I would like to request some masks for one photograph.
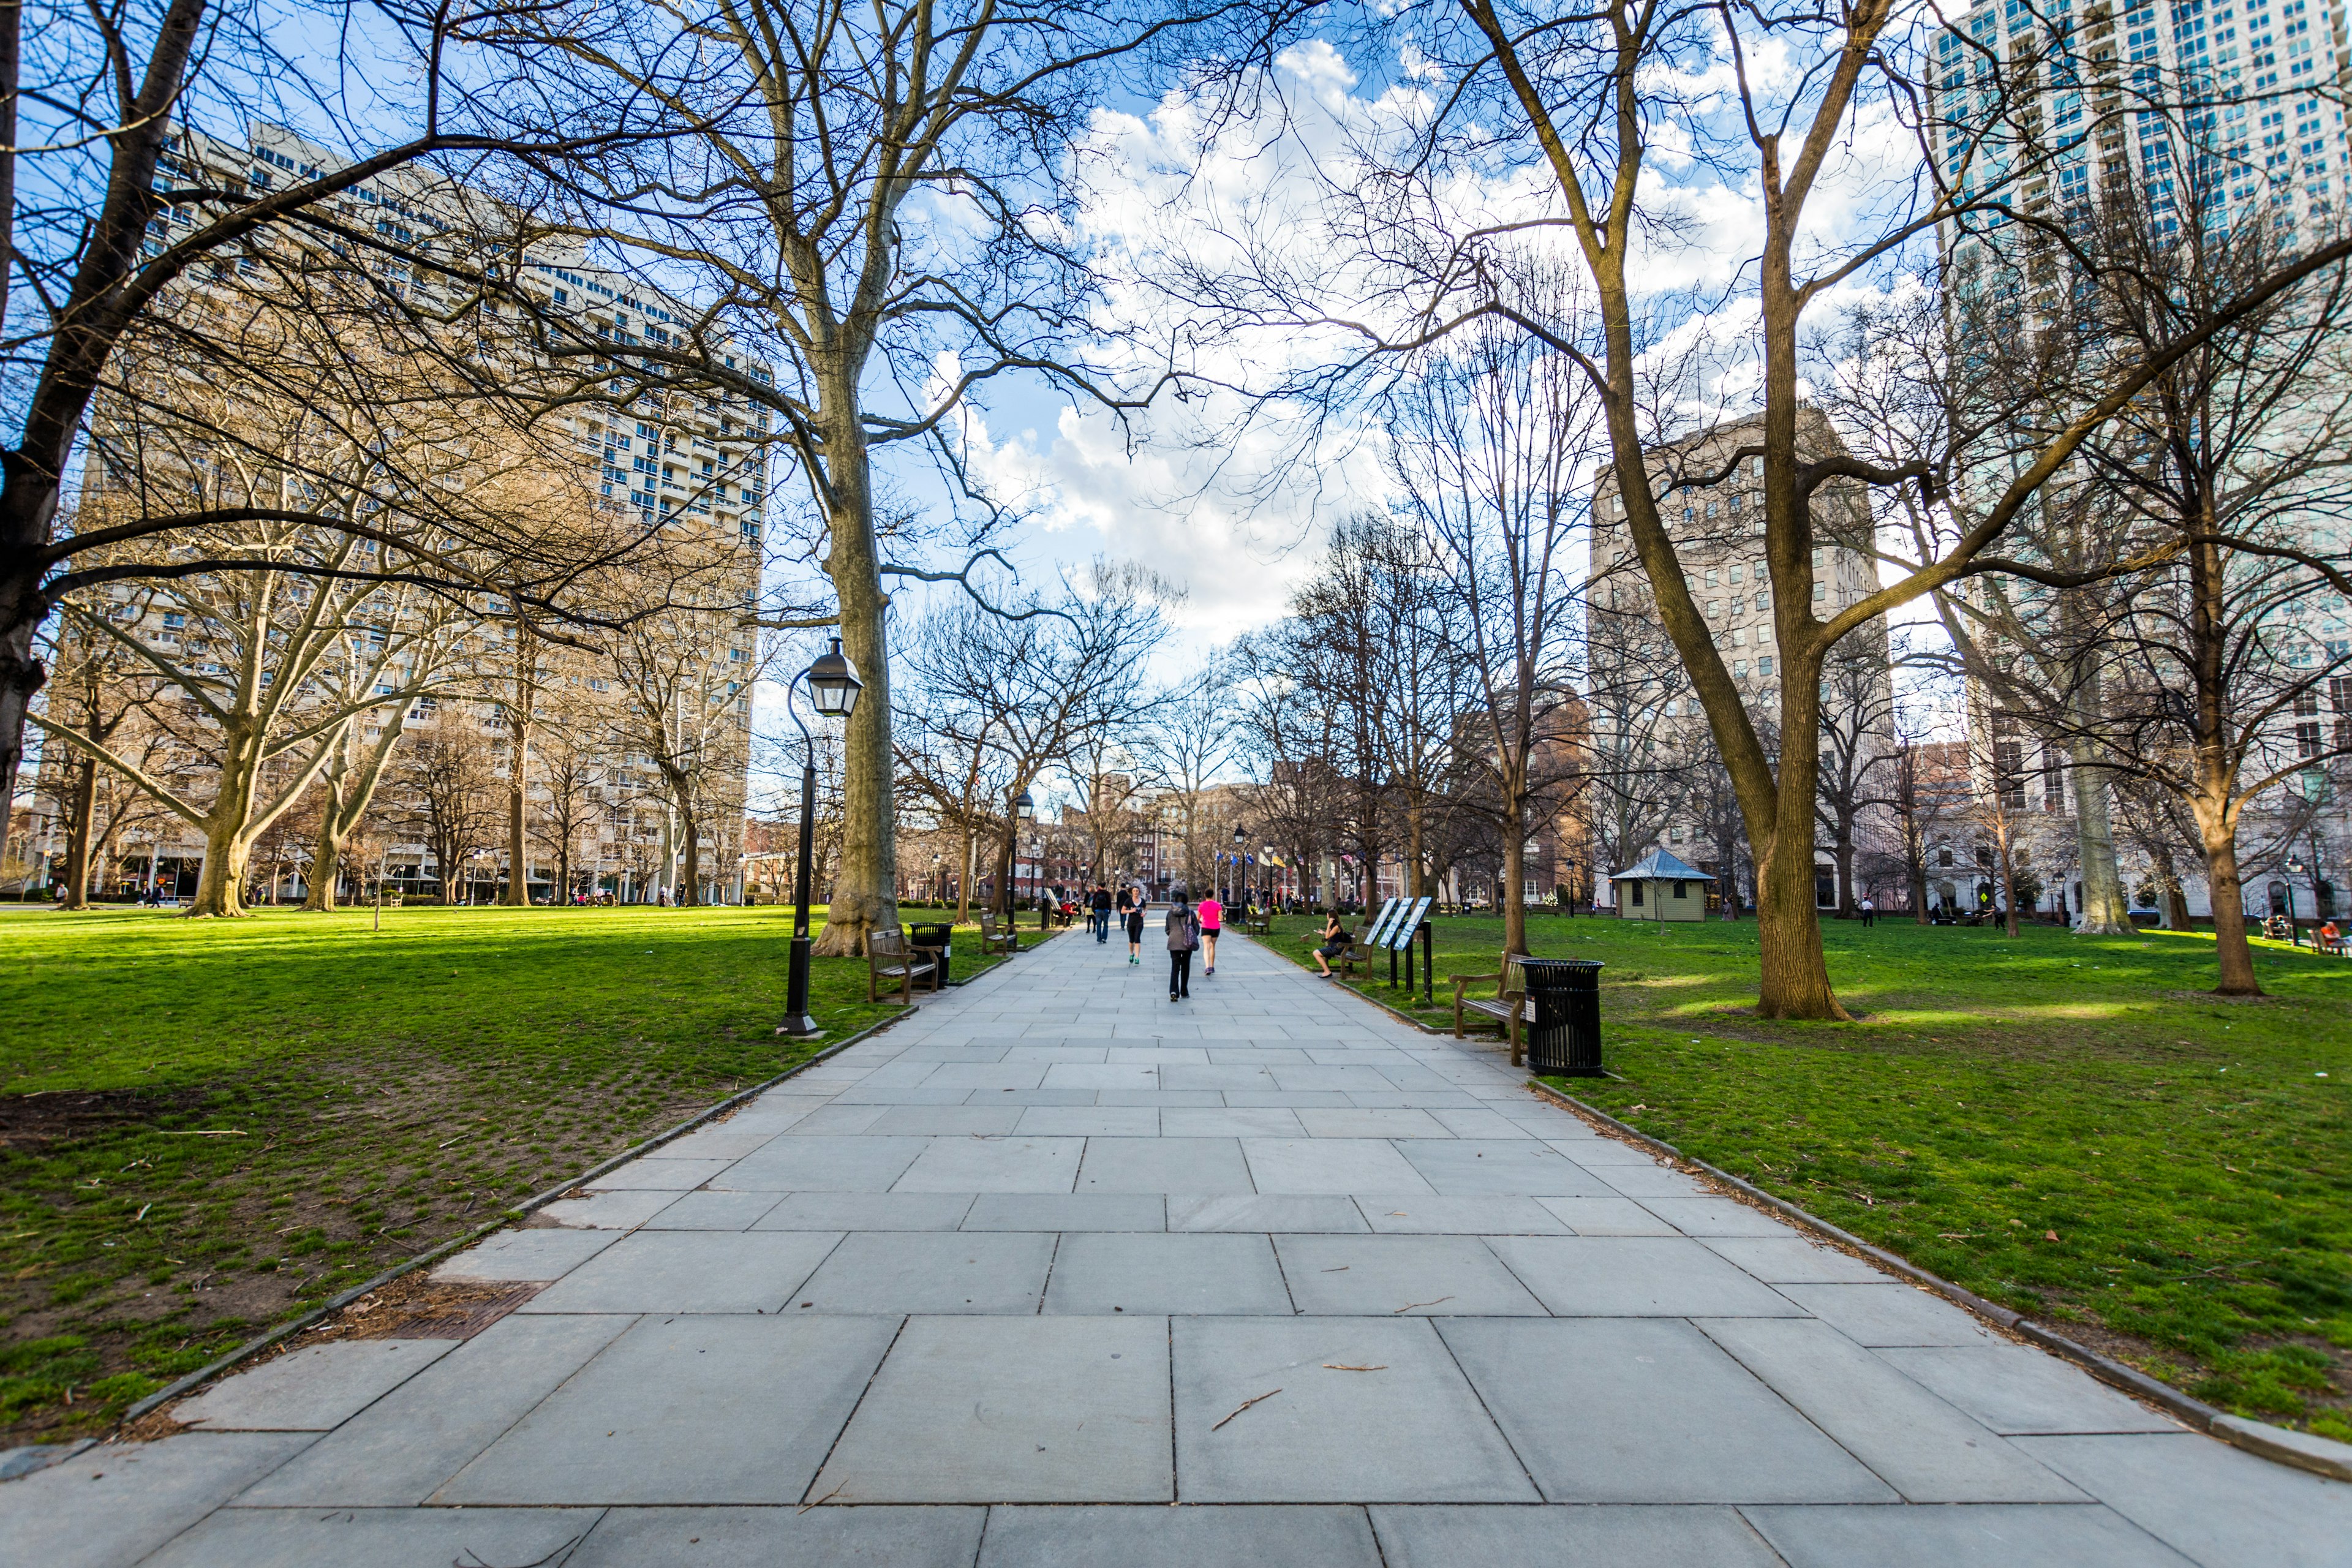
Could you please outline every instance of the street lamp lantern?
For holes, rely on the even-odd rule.
[[[803,675],[810,691],[812,704],[823,717],[845,719],[851,715],[862,687],[854,664],[842,651],[840,638],[832,638],[830,650],[819,656]]]
[[[787,708],[804,741],[804,760],[795,885],[795,917],[789,959],[787,1016],[778,1032],[798,1037],[812,1037],[820,1031],[809,1009],[811,945],[810,933],[811,869],[816,769],[814,738],[793,700],[793,686],[806,685],[811,704],[822,716],[845,719],[853,712],[862,685],[852,661],[841,651],[840,638],[833,638],[831,647],[787,686]]]
[[[1013,802],[1018,819],[1027,820],[1034,815],[1034,801],[1025,786]]]

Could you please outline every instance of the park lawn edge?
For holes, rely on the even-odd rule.
[[[1669,1143],[1629,1125],[1570,1093],[1564,1079],[1530,1076],[1527,1087],[1575,1113],[1605,1135],[1654,1150],[1755,1202],[1969,1311],[2003,1331],[2069,1361],[2133,1397],[2153,1405],[2210,1436],[2270,1459],[2339,1480],[2352,1481],[2352,1445],[2224,1412],[2134,1367],[2104,1355],[2011,1309],[2005,1308]]]
[[[229,1370],[289,1339],[376,1289],[480,1241],[588,1183],[688,1133],[707,1122],[756,1099],[808,1068],[898,1025],[921,1008],[919,1002],[865,1025],[849,1035],[792,1064],[767,1080],[740,1090],[583,1171],[519,1203],[470,1232],[446,1239],[257,1336],[128,1406],[113,1426],[117,1434],[157,1408],[188,1394]],[[989,961],[979,972],[947,983],[949,988],[966,986],[996,971],[1003,960]],[[88,1439],[58,1445],[61,1457],[87,1444]],[[1060,931],[1043,932],[1039,945]]]
[[[114,1425],[117,1432],[167,1403],[182,1397],[230,1369],[299,1333],[359,1299],[403,1277],[488,1237],[589,1182],[677,1139],[715,1118],[765,1093],[809,1068],[892,1027],[921,1007],[919,1003],[872,1023],[804,1058],[763,1082],[744,1089],[624,1151],[519,1203],[473,1230],[444,1240],[249,1341],[128,1406]],[[970,984],[977,975],[954,984]]]

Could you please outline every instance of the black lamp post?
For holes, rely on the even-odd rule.
[[[820,1032],[809,1010],[811,942],[809,931],[814,813],[816,774],[814,739],[792,699],[792,687],[787,685],[787,706],[804,740],[804,756],[798,857],[795,879],[795,918],[789,961],[787,1016],[779,1032],[803,1038]],[[810,701],[821,716],[845,719],[852,713],[862,685],[853,664],[841,651],[840,638],[833,638],[831,647],[794,679],[808,686]]]
[[[1242,847],[1245,841],[1245,828],[1236,825],[1233,837],[1234,850],[1230,858],[1225,897],[1228,902],[1234,900],[1238,894],[1241,877]]]
[[[1013,802],[1014,826],[1010,848],[1011,852],[1005,869],[1005,885],[1002,891],[1004,916],[1008,929],[1015,923],[1016,898],[1014,885],[1020,851],[1020,825],[1031,818],[1035,805],[1025,784]]]

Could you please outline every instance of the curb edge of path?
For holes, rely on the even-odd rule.
[[[564,1194],[677,1139],[823,1061],[895,1026],[921,1009],[919,1003],[864,1027],[761,1082],[747,1088],[561,1183],[499,1212],[498,1216],[393,1266],[367,1281],[341,1292],[299,1317],[246,1342],[128,1407],[108,1434],[110,1442],[131,1424],[167,1403],[183,1396],[227,1370],[302,1331],[363,1296],[510,1226],[517,1219],[562,1197]],[[60,1445],[59,1460],[69,1457],[83,1446]]]
[[[1661,1152],[1920,1286],[2002,1330],[2074,1363],[2121,1391],[2157,1405],[2198,1431],[2262,1458],[2341,1481],[2352,1481],[2352,1445],[2231,1415],[1982,1297],[1645,1132],[1538,1079],[1529,1078],[1527,1088],[1628,1142]]]
[[[2160,1407],[2192,1428],[2258,1457],[2338,1481],[2352,1482],[2352,1445],[2229,1414],[1980,1296],[1651,1135],[1530,1075],[1526,1087],[1627,1142],[1659,1152],[1943,1298],[1999,1328],[2075,1364],[2119,1390]],[[1370,994],[1337,981],[1334,988],[1372,1005],[1427,1035],[1448,1038],[1451,1032],[1432,1026]],[[1303,966],[1262,942],[1265,951],[1303,971]]]

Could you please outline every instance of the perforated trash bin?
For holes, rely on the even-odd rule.
[[[1521,966],[1535,1016],[1528,1034],[1528,1058],[1530,1070],[1538,1076],[1603,1077],[1598,983],[1602,963],[1591,960],[1528,960],[1523,961]]]
[[[911,947],[929,950],[938,965],[937,981],[942,986],[949,983],[952,925],[946,922],[920,922],[908,925],[908,942]]]

